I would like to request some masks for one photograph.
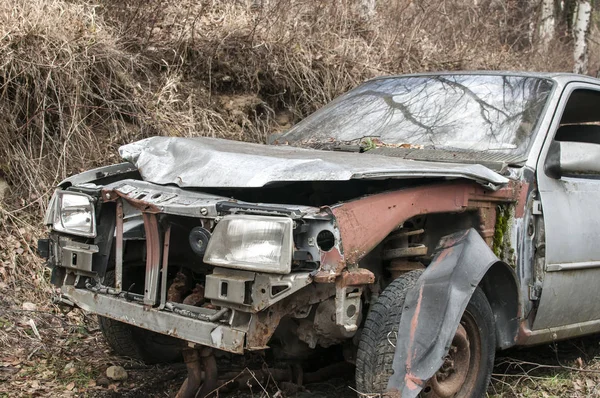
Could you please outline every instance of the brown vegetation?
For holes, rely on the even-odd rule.
[[[148,135],[205,135],[262,142],[277,125],[297,120],[363,80],[378,75],[434,70],[479,69],[571,70],[570,40],[556,39],[548,52],[540,53],[529,35],[534,6],[523,6],[518,2],[485,1],[476,6],[468,0],[429,2],[398,0],[379,5],[376,16],[362,17],[355,1],[272,0],[255,9],[246,1],[129,1],[104,0],[99,4],[58,0],[34,1],[6,0],[0,6],[0,169],[7,177],[13,196],[31,204],[39,216],[52,186],[69,174],[97,165],[117,161],[117,146]]]
[[[79,333],[64,317],[34,318],[44,327],[40,339],[30,334],[31,326],[21,313],[23,301],[37,302],[44,311],[58,312],[48,301],[51,292],[41,260],[35,257],[34,242],[41,233],[40,220],[53,187],[68,175],[103,164],[118,162],[117,148],[121,144],[151,135],[208,136],[263,142],[270,132],[285,128],[353,86],[373,76],[435,70],[500,69],[572,71],[572,38],[566,33],[557,35],[544,51],[539,50],[534,27],[538,22],[537,2],[486,0],[423,1],[397,0],[377,3],[376,14],[364,14],[357,0],[307,0],[219,1],[99,0],[95,3],[76,0],[5,0],[0,3],[0,191],[6,179],[8,192],[0,195],[0,297],[0,341],[0,371],[9,356],[17,361],[35,361],[39,351],[44,359],[65,353],[49,349],[55,329],[58,341],[68,340],[71,333]],[[589,71],[596,72],[600,64],[596,41],[590,41]],[[597,28],[593,27],[590,35],[598,37]]]

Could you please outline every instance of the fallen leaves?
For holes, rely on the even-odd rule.
[[[23,310],[28,311],[36,311],[37,309],[37,305],[33,303],[29,302],[25,301],[27,302],[23,302],[22,307]]]

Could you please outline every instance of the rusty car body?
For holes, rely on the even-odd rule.
[[[123,163],[74,175],[60,184],[50,203],[45,223],[52,227],[49,238],[40,241],[40,252],[47,257],[61,300],[108,319],[186,341],[186,361],[214,369],[210,349],[238,354],[271,348],[293,357],[322,346],[344,345],[348,361],[367,361],[365,335],[374,309],[394,280],[402,281],[402,302],[387,302],[379,311],[401,306],[383,344],[392,345],[393,361],[377,370],[386,374],[382,382],[365,383],[365,363],[357,367],[357,386],[393,396],[473,396],[489,383],[489,369],[476,344],[492,344],[493,351],[519,345],[531,345],[600,331],[600,301],[588,299],[600,280],[600,229],[596,224],[600,192],[600,81],[580,75],[539,73],[454,72],[376,78],[352,90],[265,145],[206,138],[154,137],[120,147]],[[481,295],[491,311],[491,336],[471,336],[463,317],[475,295]],[[203,383],[193,365],[180,396],[193,396]]]

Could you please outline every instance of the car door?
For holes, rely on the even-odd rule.
[[[600,87],[591,84],[571,83],[565,89],[549,134],[545,142],[539,158],[537,170],[538,186],[545,229],[545,267],[539,304],[533,326],[533,330],[537,330],[562,327],[572,329],[571,336],[597,331],[600,318],[600,302],[596,293],[600,284],[600,174],[587,174],[583,176],[553,178],[545,169],[551,155],[548,150],[554,141],[586,142],[600,145]]]

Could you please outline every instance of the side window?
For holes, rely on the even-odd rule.
[[[572,92],[568,101],[560,121],[560,126],[556,133],[554,140],[561,142],[576,142],[596,144],[600,144],[600,91],[579,89]]]
[[[566,177],[600,179],[600,91],[585,89],[577,89],[572,92],[562,114],[559,127],[550,146],[544,167],[545,174],[554,179],[559,179]]]

